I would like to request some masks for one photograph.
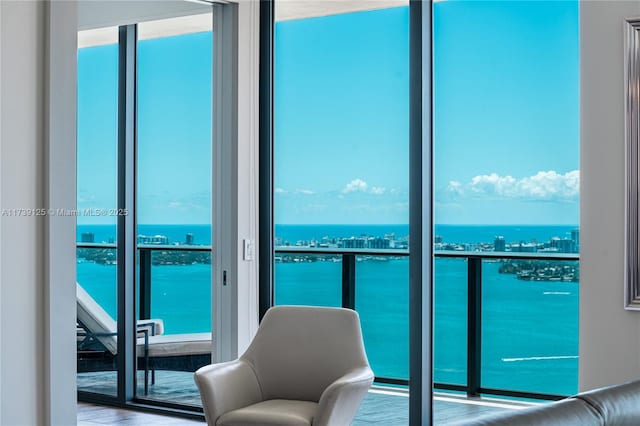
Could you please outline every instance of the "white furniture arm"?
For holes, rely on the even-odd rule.
[[[147,328],[150,336],[162,335],[164,331],[164,324],[162,319],[145,319],[137,321],[137,328],[139,332],[143,328]]]
[[[208,365],[196,371],[194,377],[200,392],[206,419],[209,426],[215,426],[218,418],[225,413],[262,401],[262,393],[256,376],[252,368],[246,361],[240,360]]]
[[[313,419],[313,426],[348,426],[350,422],[355,416],[360,404],[374,380],[374,376],[372,370],[368,367],[361,367],[353,370],[336,380],[324,390],[319,401],[318,416]]]

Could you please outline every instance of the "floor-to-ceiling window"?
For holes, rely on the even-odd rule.
[[[578,182],[578,2],[516,2],[442,1],[433,4],[434,203],[434,377],[437,389],[473,394],[489,393],[551,399],[577,390],[579,263]],[[403,318],[409,272],[401,268],[407,245],[407,216],[398,220],[409,199],[398,179],[408,184],[408,164],[401,126],[387,139],[390,123],[408,110],[408,77],[393,66],[402,63],[402,48],[392,46],[395,56],[385,56],[403,27],[388,17],[402,8],[350,13],[322,13],[292,1],[295,7],[276,4],[275,47],[275,187],[275,302],[354,307],[361,312],[367,350],[376,375],[389,378],[407,378]],[[353,278],[356,287],[353,306],[342,296]],[[362,21],[385,15],[386,20],[364,31]],[[374,334],[366,328],[378,320]]]
[[[275,267],[274,295],[276,304],[297,304],[350,307],[360,314],[368,358],[379,383],[394,383],[401,389],[408,383],[408,324],[409,265],[408,259],[409,211],[409,7],[400,3],[395,7],[381,8],[355,4],[322,6],[317,2],[275,2],[274,141]],[[388,424],[407,424],[407,393],[387,394],[372,393],[365,400],[356,421],[384,421]]]
[[[577,392],[579,267],[579,96],[578,1],[541,2],[531,1],[444,1],[434,3],[434,216],[435,220],[434,333],[434,375],[436,384],[469,386],[474,393],[486,389],[560,395]]]

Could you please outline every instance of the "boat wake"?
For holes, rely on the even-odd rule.
[[[510,362],[531,361],[551,360],[572,359],[578,359],[578,356],[536,356],[532,357],[512,358],[502,358],[502,362]]]

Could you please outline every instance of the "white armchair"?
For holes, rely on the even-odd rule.
[[[203,367],[195,372],[195,380],[200,391],[206,419],[209,426],[285,426],[296,425],[331,426],[347,426],[352,421],[374,378],[365,353],[358,314],[352,309],[280,306],[272,308],[266,313],[254,339],[245,353],[237,360]]]

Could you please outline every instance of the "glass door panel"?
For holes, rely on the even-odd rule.
[[[152,319],[157,328],[139,334],[137,397],[200,406],[200,398],[193,379],[195,368],[211,363],[211,276],[212,114],[212,71],[213,51],[212,12],[195,15],[138,23],[138,60],[137,89],[138,93],[137,190],[137,229],[139,293],[138,316],[141,321]],[[171,353],[158,354],[159,340],[173,342]]]
[[[111,214],[116,208],[117,175],[118,87],[118,27],[102,28],[78,32],[77,87],[78,114],[77,119],[77,306],[77,349],[78,365],[77,382],[78,390],[115,396],[117,392],[118,373],[116,368],[118,355],[116,346],[117,328],[117,317],[116,250],[115,245],[117,216]]]

